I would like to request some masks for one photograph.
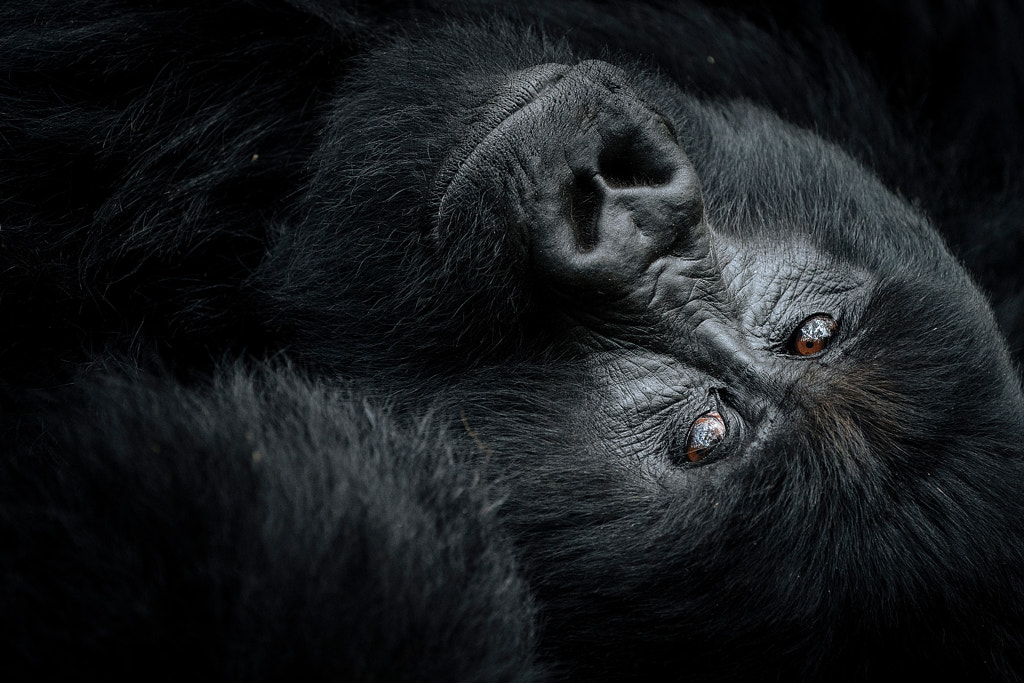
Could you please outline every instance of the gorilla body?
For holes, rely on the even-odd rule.
[[[778,27],[751,8],[582,3],[501,4],[182,2],[55,2],[0,9],[0,307],[6,331],[0,357],[3,659],[18,676],[435,679],[633,678],[882,680],[900,677],[1017,680],[1024,676],[1024,400],[1002,329],[1016,332],[1020,318],[1014,275],[985,278],[1000,318],[924,214],[928,210],[956,245],[998,243],[1009,265],[1019,242],[1020,78],[1013,69],[988,72],[1011,97],[990,119],[996,143],[961,144],[973,108],[966,73],[904,117],[910,85],[870,74],[854,28],[840,36],[824,13],[778,15]],[[998,263],[991,250],[963,250],[969,265]],[[969,171],[975,184],[952,201],[949,190]]]

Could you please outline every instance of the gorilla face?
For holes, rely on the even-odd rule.
[[[959,396],[958,382],[986,385],[1005,399],[1008,360],[986,304],[925,219],[836,147],[749,104],[701,102],[656,75],[565,55],[563,46],[534,45],[527,36],[488,35],[495,43],[515,43],[515,49],[474,52],[457,32],[425,45],[401,45],[369,66],[370,78],[350,85],[320,159],[332,175],[313,184],[321,207],[310,223],[331,222],[351,232],[385,231],[367,247],[331,252],[331,266],[388,258],[410,276],[388,293],[359,281],[360,268],[341,298],[348,309],[368,290],[393,346],[437,343],[441,366],[486,366],[513,354],[528,358],[554,354],[583,368],[589,414],[602,416],[593,433],[624,458],[642,458],[654,470],[685,478],[766,452],[777,438],[833,441],[845,454],[837,462],[921,447],[917,434],[941,429],[946,450],[979,425],[965,405],[956,421],[921,409],[937,388]],[[969,378],[951,369],[968,354],[979,360]],[[414,131],[395,141],[384,120]],[[419,371],[438,372],[428,358],[411,361]],[[470,51],[480,64],[465,74],[451,65],[472,62]],[[426,271],[432,297],[416,288]],[[438,104],[435,93],[451,90],[458,96]],[[292,259],[302,245],[287,243]],[[408,315],[412,297],[418,317]]]
[[[665,674],[684,661],[691,675],[725,676],[767,665],[809,676],[821,658],[864,668],[936,639],[938,628],[971,622],[970,605],[992,589],[973,578],[1016,560],[1019,540],[1000,548],[974,532],[980,514],[992,528],[1021,530],[1004,501],[1020,497],[1013,489],[1022,401],[1002,342],[985,301],[924,219],[838,148],[747,103],[705,103],[648,71],[569,56],[563,48],[499,34],[487,38],[516,49],[478,51],[460,34],[429,46],[401,45],[371,65],[372,79],[355,79],[324,147],[321,169],[353,168],[352,177],[319,177],[316,222],[374,229],[393,241],[401,256],[382,251],[379,239],[345,260],[348,274],[386,254],[412,275],[397,290],[352,286],[356,299],[368,289],[391,309],[369,303],[361,311],[382,321],[392,354],[410,338],[435,348],[411,361],[414,370],[483,367],[484,384],[494,382],[495,361],[543,362],[528,405],[481,408],[469,397],[456,402],[477,447],[512,487],[503,514],[521,548],[544,611],[548,649],[579,671],[628,670],[637,658]],[[996,636],[982,629],[926,661],[903,657],[901,666],[941,668]],[[394,122],[407,134],[398,141],[381,121]],[[436,92],[456,93],[439,104]]]

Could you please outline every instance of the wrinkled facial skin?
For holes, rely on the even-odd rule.
[[[508,74],[480,118],[493,122],[456,148],[436,175],[433,238],[451,241],[471,224],[510,238],[533,313],[550,349],[578,369],[584,388],[570,408],[556,406],[550,418],[529,417],[525,432],[541,421],[570,445],[521,445],[504,456],[514,491],[505,509],[507,522],[517,533],[543,606],[550,654],[593,672],[643,659],[651,670],[717,678],[771,669],[797,676],[848,674],[854,664],[868,672],[892,654],[909,670],[956,668],[960,654],[942,651],[941,627],[961,631],[964,652],[992,648],[965,606],[998,585],[1005,596],[1020,570],[1019,492],[1011,492],[1021,466],[1013,452],[1022,400],[986,302],[925,220],[837,148],[748,104],[703,104],[655,77],[594,61],[540,64]],[[1007,547],[997,549],[973,533],[964,508],[1009,534]],[[804,355],[795,347],[804,325],[828,332],[819,350]],[[725,424],[710,448],[693,450],[695,424]],[[1015,568],[974,592],[972,576],[987,575],[992,565]],[[508,425],[484,424],[480,437],[500,439]],[[980,612],[987,623],[1003,606],[987,602]],[[945,585],[964,591],[950,600]],[[466,222],[479,209],[487,219]]]
[[[974,327],[997,339],[983,302],[923,219],[876,184],[848,158],[808,134],[780,124],[767,113],[743,106],[706,107],[677,94],[659,106],[633,86],[625,72],[607,63],[588,61],[574,65],[544,64],[511,74],[504,87],[513,94],[497,101],[497,124],[460,157],[458,149],[438,178],[445,183],[438,209],[440,231],[459,230],[444,220],[454,206],[492,204],[508,220],[497,228],[515,236],[547,328],[559,330],[556,343],[573,349],[584,362],[595,390],[589,412],[602,416],[596,434],[627,456],[644,458],[668,442],[681,442],[693,419],[717,405],[725,409],[728,438],[719,450],[740,453],[758,448],[774,430],[790,430],[805,396],[809,405],[854,382],[848,376],[861,372],[849,352],[860,336],[893,334],[892,330],[862,330],[862,318],[882,282],[911,296],[918,285],[928,297],[938,282],[974,307]],[[817,313],[837,322],[836,334],[821,351],[805,358],[790,347],[798,326]],[[712,164],[713,184],[703,185],[691,154],[699,165]],[[880,248],[914,255],[898,262],[879,257]],[[743,182],[729,178],[731,167]]]

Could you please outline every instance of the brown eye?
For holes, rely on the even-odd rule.
[[[709,411],[696,419],[693,423],[688,434],[686,442],[686,455],[690,462],[698,462],[708,455],[712,448],[724,440],[726,433],[726,426],[721,414],[716,411]]]
[[[830,343],[838,328],[837,322],[827,314],[820,313],[811,316],[802,322],[789,340],[788,347],[790,352],[803,356],[812,356],[820,353],[826,349]]]

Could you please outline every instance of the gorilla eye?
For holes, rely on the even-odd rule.
[[[828,347],[838,328],[838,323],[830,315],[819,313],[809,317],[802,322],[788,341],[787,350],[801,356],[812,356],[820,353]]]
[[[686,454],[689,462],[698,462],[707,456],[714,447],[723,441],[726,435],[726,425],[720,413],[716,411],[710,411],[700,416],[693,423],[686,438]]]

